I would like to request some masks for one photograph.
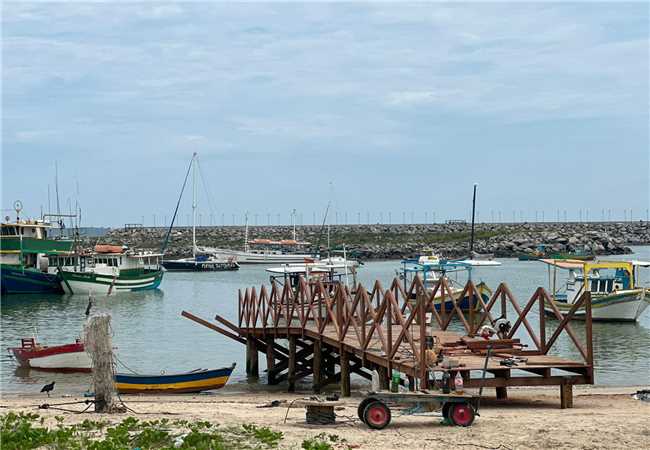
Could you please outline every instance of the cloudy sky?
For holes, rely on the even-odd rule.
[[[414,214],[415,221],[468,217],[473,182],[479,183],[480,220],[542,217],[553,219],[567,211],[568,218],[623,218],[623,214],[645,219],[649,196],[649,8],[647,3],[446,3],[242,4],[192,3],[2,3],[2,215],[19,198],[30,215],[36,215],[54,199],[54,166],[58,160],[61,205],[80,203],[86,225],[120,225],[126,222],[160,223],[171,216],[192,151],[198,151],[211,202],[200,185],[202,224],[239,221],[246,210],[261,223],[289,220],[289,211],[295,207],[306,224],[332,200],[340,221],[377,220],[400,222]],[[188,197],[181,207],[181,223],[185,223],[190,204]]]

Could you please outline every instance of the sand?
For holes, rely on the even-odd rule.
[[[336,448],[389,449],[441,449],[445,448],[480,449],[650,449],[650,403],[633,399],[630,395],[641,387],[612,388],[580,386],[574,388],[574,409],[559,409],[559,389],[510,389],[508,401],[496,401],[492,389],[482,405],[481,415],[471,427],[465,428],[442,425],[440,416],[394,416],[388,428],[379,431],[371,430],[357,419],[357,406],[361,397],[359,392],[340,402],[336,425],[314,426],[305,424],[305,409],[298,406],[300,399],[288,411],[287,404],[293,400],[309,397],[309,392],[291,394],[276,392],[238,392],[228,389],[211,394],[162,396],[123,396],[124,402],[138,414],[128,413],[144,420],[166,417],[170,419],[206,420],[225,425],[252,423],[268,426],[285,434],[279,448],[300,448],[302,441],[323,432],[336,435],[346,442]],[[24,411],[36,412],[46,417],[65,416],[66,423],[74,423],[87,418],[98,418],[97,414],[76,414],[53,410],[37,410],[36,405],[47,402],[51,405],[85,399],[60,393],[49,398],[42,395],[28,395],[6,394],[0,400],[0,413]],[[280,400],[285,402],[282,406],[273,408],[257,408],[272,400]],[[125,418],[127,413],[100,417],[116,422]]]

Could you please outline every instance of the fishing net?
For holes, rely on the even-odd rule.
[[[111,326],[111,318],[110,314],[104,313],[91,316],[87,321],[84,327],[84,343],[86,352],[88,353],[92,362],[92,374],[95,396],[95,412],[110,412],[115,409],[113,400],[115,395],[114,376],[114,358],[112,349]]]

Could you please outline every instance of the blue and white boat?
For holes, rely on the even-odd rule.
[[[428,294],[432,293],[435,286],[440,279],[445,279],[457,303],[462,310],[469,310],[471,306],[476,307],[477,303],[476,299],[471,299],[465,295],[460,299],[467,281],[472,280],[472,268],[479,267],[501,266],[500,262],[489,260],[448,260],[442,259],[434,254],[421,256],[415,259],[406,259],[401,262],[402,269],[399,275],[403,282],[405,293],[409,289],[415,276],[420,277]],[[442,309],[442,300],[445,296],[445,309],[450,312],[453,308],[453,302],[448,293],[439,288],[434,299],[441,299],[433,303],[438,312]],[[487,303],[492,292],[485,283],[481,282],[475,286],[483,299]]]

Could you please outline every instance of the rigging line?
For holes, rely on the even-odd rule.
[[[206,179],[203,174],[202,167],[198,158],[197,158],[196,162],[199,170],[199,176],[201,179],[202,185],[206,194],[206,195],[211,214],[216,214],[216,213],[210,192],[208,188]]]
[[[178,211],[184,190],[186,186],[187,182],[192,166],[194,162],[194,154],[187,169],[186,175],[182,187],[172,219],[169,228],[165,237],[165,239],[161,248],[161,253],[164,253],[167,247],[171,233]]]

